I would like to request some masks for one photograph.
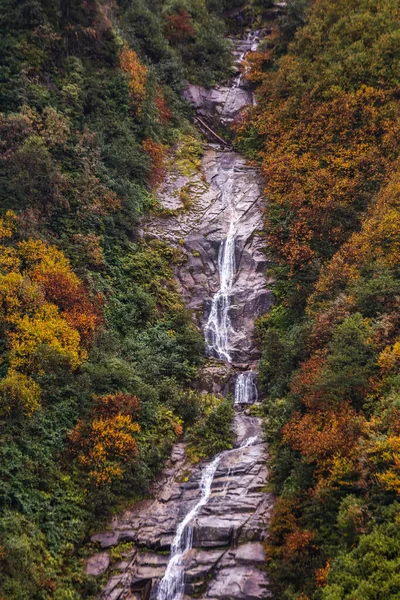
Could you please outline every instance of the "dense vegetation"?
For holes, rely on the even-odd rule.
[[[191,113],[180,97],[185,78],[209,86],[229,76],[231,61],[221,17],[233,14],[241,2],[206,0],[54,0],[0,0],[0,597],[9,600],[77,600],[95,595],[94,583],[83,576],[79,550],[92,526],[127,501],[139,495],[162,465],[173,442],[187,429],[190,455],[196,460],[230,446],[232,405],[193,390],[204,346],[173,280],[173,266],[183,259],[178,251],[139,235],[139,218],[157,207],[152,192],[164,175],[169,146],[179,143],[199,151],[188,118]],[[249,55],[246,75],[256,89],[258,103],[235,124],[238,147],[259,164],[266,179],[267,206],[265,224],[276,302],[270,314],[259,320],[258,332],[262,354],[259,372],[271,459],[272,484],[277,495],[268,542],[268,567],[275,597],[284,600],[387,600],[400,594],[400,401],[399,270],[400,248],[400,12],[398,0],[288,0],[286,10],[259,50]],[[270,0],[247,1],[245,15],[259,25],[268,13]]]
[[[0,5],[0,354],[0,597],[9,600],[47,599],[72,600],[93,595],[92,583],[84,579],[77,549],[97,518],[105,518],[116,505],[141,493],[162,464],[174,440],[205,410],[199,394],[188,388],[202,360],[203,340],[185,309],[173,279],[172,266],[183,258],[161,242],[142,239],[138,234],[138,219],[154,206],[152,189],[162,177],[167,148],[192,132],[180,94],[186,78],[209,85],[230,73],[230,45],[223,39],[224,27],[212,6],[202,0],[162,1],[122,0],[117,3],[100,0],[1,0]]]
[[[259,321],[258,332],[262,349],[259,378],[266,398],[267,434],[271,446],[273,486],[278,496],[270,527],[268,566],[276,599],[381,600],[400,597],[400,528],[400,373],[400,276],[400,164],[399,160],[400,10],[398,0],[316,0],[309,2],[291,1],[279,32],[275,27],[259,51],[249,56],[249,78],[256,84],[258,104],[236,126],[239,144],[250,157],[259,161],[266,180],[267,205],[265,221],[268,247],[272,255],[276,303],[271,313]]]

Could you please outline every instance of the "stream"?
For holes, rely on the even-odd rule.
[[[204,391],[222,394],[233,392],[235,401],[235,448],[225,451],[191,469],[191,474],[186,476],[185,444],[175,444],[171,458],[153,489],[153,499],[142,501],[112,521],[110,531],[92,537],[104,550],[88,561],[87,573],[100,574],[110,566],[108,549],[124,541],[133,541],[135,546],[110,568],[112,573],[100,597],[105,600],[188,600],[192,598],[230,600],[256,600],[269,597],[263,542],[273,500],[264,490],[268,480],[267,451],[263,438],[260,419],[250,415],[249,406],[258,401],[256,367],[259,354],[254,338],[254,321],[271,306],[271,295],[265,278],[266,262],[262,238],[256,233],[262,228],[262,183],[257,172],[237,153],[210,142],[205,149],[201,173],[171,173],[159,192],[159,200],[166,208],[179,208],[179,190],[188,185],[196,201],[188,212],[178,211],[166,217],[154,218],[146,227],[145,234],[167,240],[173,245],[183,247],[187,260],[175,273],[187,306],[193,310],[204,333],[208,363],[203,374]],[[231,86],[209,90],[189,85],[185,95],[203,118],[216,115],[228,124],[252,98],[239,72]],[[257,44],[257,33],[251,32],[243,39],[234,41],[234,53],[237,63]]]

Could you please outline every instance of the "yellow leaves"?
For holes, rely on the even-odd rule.
[[[377,478],[381,486],[385,489],[389,491],[393,491],[400,496],[400,472],[395,473],[390,470],[380,474],[377,474]]]
[[[8,210],[4,217],[0,218],[0,239],[8,238],[12,237],[13,234],[16,228],[17,217],[13,211]]]
[[[378,482],[385,490],[394,492],[400,496],[400,436],[395,433],[390,433],[387,435],[382,435],[378,437],[371,437],[368,442],[366,449],[371,468]]]
[[[15,409],[21,409],[24,414],[30,415],[40,407],[40,387],[32,378],[24,374],[18,372],[10,368],[8,373],[0,382],[0,413],[8,413]]]
[[[131,416],[119,413],[111,417],[104,417],[96,418],[88,424],[80,421],[70,435],[70,439],[78,452],[78,461],[87,472],[89,481],[97,487],[108,485],[122,477],[124,473],[124,464],[134,460],[138,452],[135,434],[141,431],[139,424],[133,421]]]
[[[143,102],[146,96],[146,87],[148,68],[141,63],[139,58],[135,51],[131,50],[125,45],[121,53],[120,60],[121,68],[127,75],[129,84],[129,88],[133,106],[137,113],[140,113]]]
[[[86,351],[80,348],[80,336],[78,332],[68,325],[65,319],[61,316],[57,307],[51,304],[44,304],[34,316],[24,315],[17,324],[16,331],[10,333],[11,347],[9,354],[10,368],[42,372],[38,362],[37,350],[42,346],[47,346],[57,353],[62,359],[66,361],[71,369],[76,369],[87,357]]]
[[[392,371],[395,368],[400,366],[400,341],[396,341],[393,346],[387,346],[380,354],[378,358],[378,364],[381,370],[384,372]]]
[[[87,351],[82,346],[82,341],[91,337],[100,320],[99,310],[90,300],[82,283],[72,270],[69,261],[60,250],[39,240],[28,239],[11,246],[9,241],[0,243],[0,320],[7,346],[8,372],[0,384],[0,397],[3,411],[19,406],[27,416],[39,408],[40,388],[31,376],[44,374],[44,362],[47,368],[52,368],[49,359],[70,370],[78,368],[87,357]],[[16,218],[12,212],[0,219],[0,232],[3,239],[11,238],[15,230]]]
[[[351,459],[345,456],[337,455],[337,454],[333,456],[329,466],[329,472],[324,481],[323,486],[335,487],[346,486],[353,475],[354,475],[355,469],[354,459]]]
[[[40,279],[45,274],[54,269],[68,271],[69,276],[77,285],[80,280],[71,270],[70,263],[63,253],[54,246],[50,246],[39,240],[29,239],[18,244],[18,252],[23,261],[29,275],[36,279]]]
[[[381,459],[385,464],[389,463],[388,468],[382,472],[378,472],[376,475],[378,481],[383,488],[389,491],[393,491],[400,495],[400,436],[391,435],[386,438],[384,448],[381,448]]]
[[[31,281],[30,278],[24,277],[20,272],[12,272],[5,275],[0,275],[0,313],[4,321],[11,324],[17,322],[21,315],[24,311],[31,312],[43,303],[43,294],[38,285]]]

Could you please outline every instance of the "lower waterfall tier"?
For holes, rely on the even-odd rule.
[[[265,465],[266,453],[259,419],[241,414],[236,415],[237,448],[223,453],[214,465],[207,501],[199,509],[191,520],[192,547],[182,557],[184,572],[183,599],[192,598],[227,600],[256,600],[269,597],[267,576],[264,570],[265,558],[262,542],[265,534],[263,524],[267,521],[272,504],[272,497],[264,491],[269,476]],[[128,541],[134,542],[134,548],[120,561],[111,567],[114,572],[101,596],[105,600],[157,600],[158,583],[164,576],[170,559],[169,555],[179,524],[199,503],[204,492],[204,470],[210,462],[194,469],[188,481],[183,481],[185,472],[184,458],[185,450],[183,444],[176,444],[171,459],[158,484],[154,500],[143,501],[113,521],[111,531],[93,536],[92,540],[100,543],[103,549]],[[101,562],[100,553],[91,559],[93,564]],[[170,600],[180,596],[164,596]]]

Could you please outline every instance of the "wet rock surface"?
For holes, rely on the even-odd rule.
[[[236,274],[231,298],[230,317],[234,332],[231,342],[234,349],[232,356],[233,362],[247,362],[256,360],[259,356],[254,337],[254,320],[268,310],[272,303],[272,294],[266,287],[265,274],[267,260],[261,235],[262,223],[261,209],[263,201],[261,180],[256,170],[248,165],[238,153],[209,146],[202,160],[203,180],[203,192],[195,197],[191,209],[178,215],[155,218],[147,226],[143,234],[167,240],[185,252],[185,262],[176,271],[176,276],[188,307],[194,310],[200,327],[204,328],[211,308],[211,299],[219,287],[218,258],[220,245],[227,235],[230,219],[226,189],[228,181],[232,184],[229,193],[234,195],[237,218],[237,233],[235,243]],[[159,198],[162,204],[166,192],[170,206],[172,181],[160,190]]]
[[[268,476],[266,465],[266,447],[262,440],[260,420],[254,417],[238,414],[235,419],[238,447],[224,455],[219,464],[212,483],[210,498],[193,520],[193,547],[184,557],[185,573],[185,597],[212,598],[223,600],[249,600],[269,597],[267,577],[264,568],[265,557],[262,542],[265,537],[265,527],[272,504],[272,497],[264,491]],[[92,540],[107,548],[129,541],[133,544],[119,562],[110,565],[111,576],[100,597],[104,600],[141,599],[156,600],[158,583],[164,574],[168,563],[170,546],[179,522],[197,502],[200,495],[199,486],[203,464],[192,468],[185,461],[185,444],[176,444],[171,459],[153,488],[154,498],[139,503],[112,522],[111,531],[93,536]],[[103,551],[89,560],[88,565],[101,565],[101,573],[109,555]],[[256,436],[253,445],[241,448],[239,443]]]

